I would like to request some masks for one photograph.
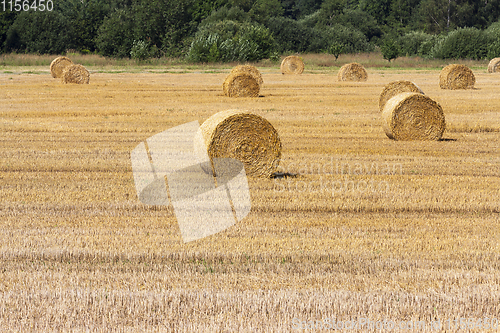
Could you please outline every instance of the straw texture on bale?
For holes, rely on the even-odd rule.
[[[230,73],[226,78],[223,84],[223,90],[225,95],[229,97],[258,97],[260,90],[260,86],[258,82],[253,75],[246,72],[237,72],[235,73]]]
[[[368,77],[368,76],[367,72],[363,66],[357,63],[349,63],[341,67],[338,73],[338,80],[341,81],[366,81]]]
[[[379,107],[380,111],[382,111],[387,101],[391,98],[398,94],[405,92],[414,92],[424,94],[424,93],[417,85],[410,81],[406,81],[402,80],[403,81],[395,81],[390,83],[386,85],[380,95],[379,100]]]
[[[396,140],[408,141],[411,140],[440,140],[445,130],[445,117],[441,106],[430,98],[423,94],[412,92],[407,92],[396,95],[387,101],[382,112],[383,124],[384,131],[389,138]]]
[[[491,60],[488,65],[488,73],[492,73],[499,72],[500,70],[500,58],[495,58]]]
[[[88,71],[84,66],[80,65],[71,65],[66,68],[63,73],[62,79],[63,83],[88,84],[89,83],[90,75]]]
[[[65,68],[73,64],[73,62],[68,58],[64,56],[63,56],[55,58],[51,63],[50,66],[50,71],[53,78],[61,78],[63,74]]]
[[[238,65],[232,69],[230,73],[234,73],[243,72],[248,73],[254,77],[257,81],[259,85],[263,85],[263,80],[262,76],[260,72],[255,66],[249,65]]]
[[[440,74],[440,85],[441,89],[449,89],[453,90],[460,89],[473,89],[475,82],[475,77],[472,71],[467,66],[463,65],[456,64],[452,64],[443,68]]]
[[[282,74],[302,74],[304,70],[304,63],[301,58],[297,56],[292,55],[285,58],[284,58],[281,64],[281,70]]]
[[[205,143],[204,147],[208,153],[209,159],[218,158],[232,158],[240,161],[244,164],[246,175],[257,177],[269,177],[277,170],[281,156],[282,145],[278,134],[274,127],[265,119],[257,115],[236,110],[227,110],[215,114],[209,118],[200,126],[199,135],[201,144]],[[200,147],[195,147],[195,151],[200,151]]]

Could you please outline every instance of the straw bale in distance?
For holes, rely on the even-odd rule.
[[[281,70],[282,74],[302,74],[304,70],[304,63],[301,58],[297,56],[292,55],[284,58],[281,64]]]
[[[80,65],[71,65],[66,68],[63,73],[62,79],[63,83],[89,84],[89,81],[90,75],[88,71],[84,66]]]
[[[263,84],[263,80],[262,75],[258,69],[254,66],[250,65],[238,65],[232,69],[230,73],[244,72],[248,73],[254,77],[261,86]]]
[[[400,80],[402,81],[395,81],[390,83],[385,86],[380,95],[379,100],[379,107],[380,111],[382,111],[387,101],[394,96],[403,92],[414,92],[424,94],[424,93],[417,85],[410,81]]]
[[[267,120],[257,115],[237,110],[227,110],[214,114],[203,123],[200,128],[201,137],[199,141],[205,146],[201,149],[206,149],[210,158],[233,158],[242,162],[245,167],[245,171],[248,176],[261,177],[269,177],[277,170],[281,156],[282,145],[277,131]],[[200,151],[200,147],[195,147],[195,151]]]
[[[458,64],[452,64],[443,68],[440,74],[440,85],[441,89],[449,89],[453,90],[460,89],[473,89],[475,82],[475,77],[472,71],[467,66]]]
[[[499,72],[500,70],[500,58],[494,58],[489,62],[488,67],[488,73],[492,73]]]
[[[64,56],[63,56],[55,58],[52,62],[51,61],[50,68],[51,74],[53,78],[61,78],[63,74],[64,69],[69,66],[73,64],[73,62],[68,58]]]
[[[258,97],[260,90],[260,86],[257,80],[250,74],[246,72],[237,72],[235,73],[230,73],[226,78],[223,84],[223,90],[225,95],[229,97]]]
[[[368,77],[368,76],[367,72],[363,66],[357,63],[349,63],[341,67],[338,73],[338,80],[341,81],[366,81]]]
[[[445,130],[445,117],[441,106],[430,98],[423,94],[412,92],[407,92],[396,95],[387,101],[382,112],[383,124],[384,131],[389,138],[396,140],[408,141],[411,140],[440,140]]]

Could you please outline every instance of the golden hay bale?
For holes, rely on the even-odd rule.
[[[473,89],[475,82],[475,77],[472,71],[467,66],[463,65],[456,64],[452,64],[443,68],[440,74],[440,85],[441,89],[450,89],[454,90],[459,89]]]
[[[217,158],[232,158],[240,161],[244,164],[246,174],[250,176],[263,177],[270,177],[277,169],[281,156],[282,145],[278,134],[274,127],[265,119],[257,115],[244,112],[237,110],[228,110],[214,114],[203,123],[200,127],[198,137],[200,137],[198,144],[203,143],[210,159]],[[195,151],[200,151],[200,147],[195,147]]]
[[[263,80],[262,76],[260,72],[255,66],[249,65],[238,65],[232,69],[230,73],[244,72],[248,73],[254,77],[261,86],[263,84]]]
[[[363,66],[357,63],[349,63],[341,67],[338,73],[338,80],[341,81],[366,81],[368,77],[368,76],[367,72]]]
[[[80,65],[71,65],[66,68],[63,73],[62,78],[62,82],[65,83],[88,84],[89,84],[90,75],[88,71],[84,66]]]
[[[394,96],[403,92],[414,92],[424,94],[424,92],[415,84],[413,82],[401,80],[402,81],[395,81],[390,83],[385,86],[380,95],[379,100],[379,107],[380,111],[382,111],[387,101]]]
[[[238,72],[234,73],[230,73],[226,78],[223,84],[223,90],[225,95],[229,97],[258,97],[260,90],[260,86],[258,82],[254,77],[254,76],[246,72]]]
[[[499,72],[500,70],[500,58],[494,58],[489,62],[488,67],[488,73],[492,73]]]
[[[440,140],[445,129],[445,117],[441,106],[430,98],[423,94],[412,92],[406,92],[396,95],[387,101],[382,112],[383,124],[384,131],[389,138],[396,140],[401,140],[405,141],[412,140]]]
[[[281,64],[281,70],[282,74],[302,74],[304,70],[304,63],[301,58],[297,56],[292,55],[284,58]]]
[[[50,68],[51,74],[53,78],[58,78],[62,77],[63,72],[65,68],[73,64],[73,62],[68,58],[64,56],[63,56],[55,58],[52,62],[51,61]]]

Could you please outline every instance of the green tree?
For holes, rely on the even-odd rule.
[[[47,12],[42,12],[28,11],[19,13],[7,33],[5,44],[7,51],[23,51],[31,53],[52,54],[59,54],[63,53],[68,49],[75,48],[71,42],[72,38],[71,34],[70,23],[61,13],[55,11]]]
[[[337,60],[339,56],[343,53],[345,48],[344,44],[336,42],[335,42],[331,44],[327,52],[335,56],[335,60]]]
[[[105,56],[119,57],[121,58],[130,57],[130,53],[134,40],[133,31],[134,27],[132,14],[130,9],[117,9],[108,16],[104,20],[98,31],[98,34],[96,40],[96,45],[100,53]]]
[[[394,40],[387,38],[383,43],[381,47],[381,51],[384,58],[390,62],[392,59],[396,59],[400,54],[400,52],[399,48],[397,44]]]
[[[17,14],[17,12],[5,11],[1,11],[0,14],[0,54],[4,51],[6,47],[5,43],[7,39],[7,34],[11,25],[13,24],[16,18]],[[14,40],[12,37],[10,39],[12,43]],[[17,36],[17,41],[19,37],[20,36]]]
[[[338,23],[339,17],[343,14],[343,10],[345,5],[345,0],[325,0],[322,4],[319,12],[318,23],[318,27],[330,27]]]
[[[278,17],[283,15],[284,11],[279,0],[256,0],[256,1],[249,12],[252,19],[257,22],[264,24],[268,21],[270,17]]]
[[[96,49],[95,38],[99,28],[103,22],[104,18],[109,14],[111,8],[108,2],[100,0],[65,0],[56,3],[54,10],[60,12],[71,23],[69,27],[72,38],[71,44],[73,45],[72,47],[79,51],[95,51]]]

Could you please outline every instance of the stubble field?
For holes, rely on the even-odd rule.
[[[431,322],[439,321],[443,330],[456,331],[459,318],[476,318],[469,327],[480,331],[477,319],[500,318],[500,80],[500,75],[476,69],[476,90],[454,91],[439,89],[439,70],[368,69],[367,83],[337,83],[336,70],[313,70],[298,76],[282,76],[277,67],[262,68],[264,84],[259,98],[230,98],[223,96],[221,85],[229,70],[170,73],[92,73],[90,85],[64,85],[40,68],[41,74],[0,74],[0,293],[0,325],[2,331],[141,332],[287,332],[313,321],[320,326],[332,319],[343,321],[366,319],[427,323],[423,331],[432,331]],[[252,209],[245,219],[221,233],[194,242],[183,244],[172,208],[142,205],[135,192],[129,152],[149,136],[196,119],[201,123],[214,113],[229,109],[247,110],[267,118],[279,132],[283,146],[281,170],[299,176],[282,179],[249,179]],[[443,107],[447,122],[444,140],[437,142],[400,142],[389,140],[383,132],[377,97],[387,82],[411,80]]]

